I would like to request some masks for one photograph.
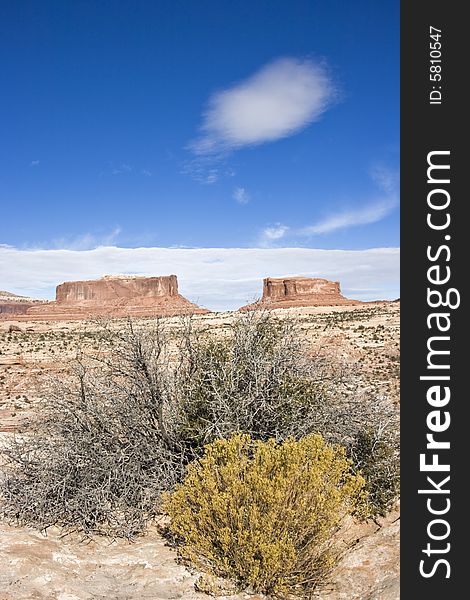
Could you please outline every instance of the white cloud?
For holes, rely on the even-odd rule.
[[[0,279],[3,289],[23,295],[44,298],[53,298],[55,286],[63,281],[96,278],[106,274],[163,275],[177,273],[181,294],[202,305],[215,310],[234,309],[260,296],[262,289],[262,279],[267,276],[277,277],[295,275],[323,277],[341,282],[343,292],[353,298],[364,300],[395,298],[399,296],[399,248],[380,248],[361,251],[329,250],[298,248],[198,248],[194,249],[101,247],[89,250],[51,249],[25,250],[7,246],[0,246]]]
[[[289,227],[288,227],[279,223],[273,226],[267,227],[263,230],[261,238],[261,242],[267,242],[277,240],[279,240],[284,237],[289,230]]]
[[[141,174],[146,176],[148,177],[152,176],[152,172],[146,169],[142,169],[141,172]]]
[[[383,165],[378,165],[370,170],[370,175],[375,184],[385,195],[367,204],[357,207],[346,209],[330,215],[319,221],[301,230],[298,235],[315,235],[328,234],[338,230],[378,222],[390,214],[398,205],[399,201],[397,192],[398,184],[398,174],[394,171]]]
[[[382,195],[369,203],[343,209],[328,215],[312,224],[299,229],[295,229],[279,224],[274,227],[268,227],[261,231],[260,238],[260,245],[263,246],[270,242],[284,237],[288,234],[290,238],[297,238],[328,234],[353,227],[375,223],[383,219],[396,209],[399,203],[399,199],[397,191],[398,185],[398,174],[383,166],[372,168],[370,175],[376,185],[381,190]]]
[[[30,166],[38,166],[40,163],[40,161],[38,160],[32,160],[30,164]]]
[[[356,226],[374,223],[381,220],[389,214],[397,205],[397,199],[392,197],[379,200],[368,205],[355,209],[345,210],[329,216],[299,231],[299,235],[311,235],[328,234],[338,230],[344,229]]]
[[[207,109],[203,115],[202,136],[190,145],[193,152],[199,155],[211,155],[243,147],[277,140],[296,133],[320,117],[332,102],[334,90],[331,80],[323,66],[310,60],[303,60],[292,58],[281,58],[265,66],[249,78],[227,89],[217,92],[210,97]]]
[[[235,187],[234,191],[232,196],[234,200],[241,204],[246,204],[250,201],[250,197],[245,188],[241,187]]]

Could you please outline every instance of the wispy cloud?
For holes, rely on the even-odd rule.
[[[355,209],[345,210],[329,216],[298,231],[298,235],[317,235],[328,234],[338,230],[345,229],[356,226],[365,225],[377,222],[381,220],[394,210],[397,205],[397,199],[393,197],[378,200],[365,206]]]
[[[141,175],[147,177],[151,177],[153,174],[151,170],[147,168],[142,168],[127,162],[121,163],[117,165],[109,160],[107,168],[100,173],[101,176],[106,176],[113,175],[111,176],[128,175],[138,176]]]
[[[121,227],[117,226],[110,231],[101,234],[89,232],[74,236],[56,238],[48,242],[44,242],[34,246],[32,249],[28,248],[24,251],[34,251],[38,249],[56,250],[60,249],[64,250],[79,251],[90,250],[105,246],[110,246],[117,243],[118,238],[122,231]]]
[[[370,170],[370,175],[372,179],[380,189],[389,194],[396,194],[398,190],[399,186],[399,173],[382,164],[378,164],[373,166]]]
[[[280,224],[264,228],[259,235],[259,245],[263,247],[274,244],[282,238],[289,237],[289,239],[306,238],[313,236],[326,235],[337,231],[379,222],[393,212],[399,204],[398,189],[398,174],[383,166],[371,169],[371,178],[379,189],[378,197],[363,204],[350,206],[328,214],[313,223],[301,228],[294,228]]]
[[[40,164],[40,160],[33,160],[30,162],[30,166],[34,167],[39,165]]]
[[[217,183],[220,179],[234,177],[236,173],[235,169],[226,163],[225,157],[221,156],[200,156],[183,162],[180,173],[190,177],[199,183],[206,185],[211,185]]]
[[[327,216],[315,223],[306,227],[299,231],[299,235],[321,235],[352,227],[375,223],[380,221],[390,214],[397,206],[399,202],[398,193],[398,184],[399,178],[398,173],[383,165],[376,165],[370,171],[370,176],[382,194],[377,198],[363,205],[348,208]]]
[[[334,96],[334,86],[324,66],[311,60],[292,58],[281,58],[265,66],[249,78],[229,88],[217,92],[210,97],[207,108],[203,114],[200,137],[190,144],[190,148],[196,155],[211,155],[243,147],[270,142],[292,135],[319,118],[331,103]]]
[[[52,298],[56,284],[64,281],[94,278],[107,274],[162,275],[173,273],[177,274],[181,293],[190,299],[204,306],[217,310],[235,309],[261,295],[263,277],[269,276],[276,277],[296,275],[323,277],[341,282],[343,292],[350,297],[365,300],[395,298],[399,296],[399,248],[378,248],[361,251],[327,250],[300,248],[280,248],[272,249],[250,248],[204,248],[186,249],[164,248],[125,248],[106,246],[88,250],[54,249],[20,249],[0,245],[0,280],[4,289],[16,293],[33,297]]]
[[[232,196],[234,200],[240,204],[247,204],[250,200],[250,196],[244,187],[236,187],[233,192]]]
[[[220,166],[217,161],[204,158],[198,158],[187,161],[183,163],[181,171],[182,174],[187,175],[199,183],[209,185],[216,183],[220,176]]]
[[[125,173],[129,173],[133,171],[133,167],[126,163],[124,163],[119,166],[115,168],[112,169],[111,173],[112,175],[116,175]]]

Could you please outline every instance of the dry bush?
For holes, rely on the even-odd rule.
[[[254,441],[247,434],[238,434],[227,440],[220,440],[206,446],[203,457],[188,466],[185,479],[166,500],[165,507],[171,518],[170,530],[181,541],[180,552],[196,566],[217,576],[233,579],[242,588],[250,585],[254,591],[270,594],[300,594],[306,590],[311,590],[324,579],[336,561],[332,536],[345,517],[360,508],[364,501],[364,478],[352,473],[343,447],[326,444],[320,435],[306,436],[299,441],[289,438],[279,445],[273,439],[266,442]]]
[[[77,356],[72,383],[58,382],[38,415],[32,430],[24,437],[14,440],[3,450],[5,465],[2,480],[2,510],[5,517],[21,524],[33,524],[43,529],[51,525],[62,525],[80,530],[87,534],[98,533],[131,537],[143,529],[148,519],[156,515],[160,491],[168,489],[180,478],[182,472],[181,453],[177,452],[165,427],[165,422],[171,422],[171,407],[165,403],[168,397],[167,350],[167,337],[158,321],[154,329],[136,332],[131,322],[124,332],[105,331],[106,342],[112,341],[113,354],[99,356],[95,359]]]
[[[370,398],[356,390],[353,368],[326,356],[309,354],[293,322],[274,318],[271,314],[253,312],[238,317],[226,335],[198,328],[190,317],[171,329],[160,320],[137,327],[132,321],[118,331],[113,323],[103,325],[99,338],[102,350],[91,357],[77,351],[73,381],[57,383],[42,406],[34,427],[28,434],[8,445],[2,452],[5,465],[0,483],[0,510],[9,520],[41,527],[58,524],[79,529],[89,534],[96,532],[131,537],[143,529],[147,521],[159,512],[161,491],[170,489],[181,478],[188,463],[202,454],[203,445],[241,431],[258,440],[298,438],[318,432],[329,442],[339,443],[346,447],[357,468],[362,468],[367,476],[373,512],[387,511],[397,492],[383,496],[384,472],[398,482],[397,411],[384,399]],[[367,432],[380,436],[386,446],[378,453],[376,444],[369,447],[359,442]]]
[[[176,385],[182,406],[182,437],[197,449],[203,444],[242,431],[258,439],[274,438],[278,441],[290,436],[300,437],[309,433],[330,428],[328,435],[346,439],[356,427],[363,423],[362,399],[348,389],[351,379],[351,368],[328,355],[310,354],[293,321],[288,319],[278,319],[265,312],[252,312],[241,316],[232,324],[231,335],[223,339],[194,328],[191,320],[186,323],[179,349],[180,364],[176,374]]]
[[[294,322],[288,319],[278,319],[265,312],[253,312],[241,316],[234,323],[230,337],[222,339],[195,329],[191,320],[186,323],[179,350],[180,361],[176,384],[181,407],[180,440],[193,456],[199,456],[203,444],[243,431],[258,439],[265,440],[272,438],[281,441],[291,436],[297,438],[313,433],[320,433],[327,441],[344,445],[357,471],[362,469],[367,478],[370,495],[370,511],[372,515],[382,515],[390,510],[399,493],[399,414],[396,406],[386,398],[369,395],[368,390],[362,390],[355,376],[358,365],[346,363],[330,353],[310,354]],[[365,441],[369,437],[375,441],[368,445]]]

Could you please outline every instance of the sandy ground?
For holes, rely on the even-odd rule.
[[[59,531],[49,530],[46,537],[32,529],[11,527],[0,523],[0,600],[86,600],[97,599],[124,600],[184,598],[188,600],[208,598],[193,588],[197,576],[178,563],[175,551],[166,545],[155,528],[132,544],[122,540],[112,541],[103,538],[86,543],[73,536],[62,537]],[[33,407],[40,405],[52,377],[65,377],[78,347],[92,353],[100,348],[99,325],[95,322],[21,322],[2,320],[0,324],[0,436],[5,437],[21,431],[27,422]],[[318,307],[274,310],[279,317],[295,317],[308,350],[330,352],[356,365],[357,377],[366,392],[387,396],[398,402],[399,376],[399,302],[348,307]],[[399,529],[398,514],[392,514],[379,528],[374,524],[357,526],[352,533],[359,542],[344,557],[335,572],[330,585],[313,597],[332,600],[395,600],[399,598],[398,569]],[[197,315],[195,321],[203,326],[223,332],[232,323],[237,313]],[[10,324],[19,327],[20,331],[9,332]],[[167,319],[170,326],[177,326],[177,319]]]

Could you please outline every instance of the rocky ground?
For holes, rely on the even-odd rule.
[[[194,590],[194,583],[198,576],[177,563],[175,551],[168,547],[155,529],[133,543],[101,539],[86,543],[74,537],[61,537],[60,532],[50,530],[45,538],[40,532],[0,524],[0,600],[77,600],[100,599],[123,600],[184,598],[188,600],[208,597]],[[24,428],[34,407],[39,407],[52,377],[65,377],[78,348],[88,352],[101,350],[100,325],[96,322],[32,322],[3,320],[0,324],[0,436],[7,436]],[[398,402],[399,370],[399,303],[378,303],[353,306],[295,308],[275,311],[280,317],[294,317],[307,347],[312,352],[328,352],[355,365],[356,377],[364,392],[385,395]],[[313,597],[332,600],[395,600],[399,598],[398,570],[399,522],[397,514],[392,514],[379,527],[374,524],[356,526],[347,535],[359,541],[346,554],[337,568],[328,587]],[[213,313],[194,317],[202,326],[223,331],[230,325],[237,313]],[[177,326],[177,319],[168,319],[169,326]]]
[[[167,545],[154,528],[133,543],[121,540],[113,541],[101,538],[86,542],[75,536],[62,537],[59,530],[49,530],[46,535],[30,529],[0,525],[0,600],[168,600],[181,598],[185,600],[207,600],[208,596],[195,590],[195,583],[200,576],[178,563],[176,552]],[[399,532],[398,514],[393,513],[379,527],[374,524],[355,528],[357,543],[341,560],[327,586],[312,597],[322,600],[397,600],[399,596],[398,566]],[[219,600],[229,599],[234,600],[263,600],[258,596],[241,593],[218,596]],[[353,532],[347,531],[349,539]]]

